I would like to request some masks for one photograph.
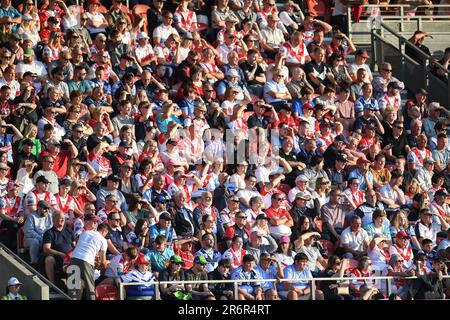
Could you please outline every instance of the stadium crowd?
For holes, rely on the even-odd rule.
[[[95,300],[101,288],[114,288],[120,282],[242,280],[235,297],[231,283],[159,284],[160,299],[189,300],[239,299],[244,300],[311,299],[311,283],[302,279],[316,277],[331,278],[318,284],[315,299],[405,299],[450,298],[450,286],[446,278],[450,255],[450,147],[448,141],[449,111],[421,88],[406,102],[400,98],[405,85],[392,75],[392,65],[383,62],[377,74],[371,74],[368,52],[356,47],[348,37],[346,7],[354,2],[335,0],[332,15],[325,17],[313,1],[277,3],[273,0],[151,1],[148,8],[137,3],[130,10],[122,0],[91,0],[77,5],[59,0],[0,1],[0,238],[12,250],[25,249],[32,265],[56,285],[77,267],[84,282],[84,290],[68,288],[73,297]],[[154,285],[127,286],[127,299],[151,299],[155,294]],[[389,298],[384,281],[351,279],[351,277],[394,276]],[[7,299],[18,299],[19,280],[14,279]],[[421,44],[427,33],[416,32],[414,40]],[[290,279],[299,281],[272,283],[266,279]],[[450,55],[442,57],[442,64],[448,67]],[[348,281],[330,279],[348,276]]]

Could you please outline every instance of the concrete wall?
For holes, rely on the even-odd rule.
[[[21,293],[27,296],[31,300],[49,300],[49,287],[36,276],[23,266],[16,260],[0,247],[0,294],[1,296],[5,295],[5,288],[6,288],[8,279],[13,276],[17,278],[23,285]]]

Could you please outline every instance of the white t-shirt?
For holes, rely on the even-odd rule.
[[[369,237],[367,233],[364,229],[360,229],[360,230],[357,235],[353,232],[352,233],[351,227],[348,227],[342,232],[341,237],[341,242],[342,246],[347,245],[350,249],[358,251],[363,251],[364,249],[363,244],[364,242],[368,242],[370,241]]]
[[[91,13],[87,12],[86,11],[86,16],[91,20],[97,22],[103,22],[105,18],[104,18],[103,14],[102,14],[98,12],[95,15]],[[99,33],[102,32],[106,32],[105,28],[96,28],[90,25],[86,25],[86,27],[91,34]]]
[[[95,231],[87,231],[82,233],[74,250],[71,258],[76,258],[85,261],[95,267],[95,258],[101,250],[106,252],[107,248],[107,241],[99,232]]]
[[[164,43],[171,34],[174,34],[179,35],[179,34],[176,29],[171,26],[165,26],[164,24],[160,24],[153,32],[153,37],[160,37],[160,42],[163,43]]]
[[[348,68],[349,74],[356,73],[358,69],[362,68],[365,69],[371,79],[372,75],[370,68],[367,64],[359,65],[353,63],[349,65],[349,70]]]

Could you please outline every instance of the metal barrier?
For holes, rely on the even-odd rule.
[[[263,279],[241,280],[220,280],[190,281],[161,281],[145,282],[119,283],[119,299],[124,300],[126,293],[125,288],[126,286],[147,285],[155,285],[155,293],[154,297],[159,297],[159,284],[207,284],[232,283],[234,287],[234,293],[235,301],[238,294],[238,287],[240,283],[254,283],[271,282],[275,284],[286,282],[292,283],[303,282],[311,282],[311,299],[315,301],[316,295],[317,281],[341,281],[364,280],[386,280],[387,296],[391,294],[391,280],[401,278],[407,280],[412,280],[417,279],[417,276],[411,277],[375,276],[377,277],[342,277],[324,278],[320,277],[316,278],[294,279]],[[442,279],[450,279],[450,275],[444,275]]]
[[[428,91],[433,101],[439,101],[443,106],[448,106],[450,102],[450,98],[449,71],[440,64],[435,61],[433,57],[429,56],[391,28],[382,22],[379,29],[373,27],[371,31],[372,61],[372,69],[374,69],[375,65],[379,65],[384,62],[390,62],[393,68],[393,75],[405,83],[406,86],[410,91],[414,92],[420,88],[424,88]],[[439,69],[447,76],[447,81],[441,80],[432,73],[432,68]],[[406,48],[415,53],[422,63],[418,63],[405,53]]]

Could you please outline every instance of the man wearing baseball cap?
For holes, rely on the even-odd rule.
[[[28,299],[25,295],[21,295],[19,292],[23,284],[15,277],[11,277],[8,281],[7,286],[7,291],[8,291],[7,295],[3,296],[0,300],[28,300]]]
[[[399,231],[395,236],[394,243],[390,246],[389,251],[390,254],[399,254],[403,259],[403,265],[408,269],[409,269],[413,266],[414,262],[414,256],[411,248],[409,245],[409,240],[412,238],[404,231]]]
[[[325,161],[324,164],[324,169],[334,168],[335,164],[337,158],[344,155],[345,153],[344,151],[349,143],[349,142],[346,137],[342,134],[339,135],[337,135],[334,139],[334,143],[329,146],[328,146],[323,155]]]
[[[158,279],[160,281],[173,281],[173,284],[160,284],[161,300],[189,300],[193,297],[191,295],[186,293],[185,286],[179,283],[176,283],[174,281],[186,281],[185,273],[182,269],[183,260],[179,255],[174,255],[169,258],[168,263],[165,269],[159,274]]]
[[[208,275],[206,271],[206,266],[208,262],[204,256],[199,255],[194,258],[194,262],[193,267],[189,269],[185,272],[186,280],[189,281],[204,281],[208,280]],[[208,284],[204,283],[197,283],[193,284],[186,284],[186,291],[192,295],[193,300],[215,300],[215,296],[209,289]]]
[[[150,245],[154,242],[158,236],[163,235],[167,238],[167,242],[170,246],[177,238],[176,233],[172,225],[173,220],[170,214],[166,210],[160,214],[158,223],[151,226],[149,231],[150,237]],[[163,196],[158,196],[155,200],[155,202],[160,202],[165,203],[166,201]]]
[[[53,224],[51,215],[49,213],[50,206],[45,200],[40,200],[37,204],[37,210],[31,213],[27,218],[25,222],[24,229],[25,242],[26,246],[30,248],[30,258],[32,266],[37,266],[39,256],[43,241],[43,236],[46,231],[52,228]]]
[[[357,168],[350,173],[348,179],[352,179],[355,178],[359,179],[360,183],[360,189],[363,190],[372,189],[373,187],[373,181],[374,181],[372,172],[369,170],[371,162],[364,157],[359,157],[356,163],[357,164]]]

